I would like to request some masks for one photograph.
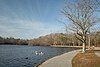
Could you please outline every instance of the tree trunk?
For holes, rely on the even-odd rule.
[[[85,36],[83,34],[83,38],[82,49],[82,53],[84,53],[86,48],[85,49],[86,44],[85,40]]]
[[[83,46],[82,49],[82,53],[86,52],[85,51],[85,43],[83,43],[82,46]]]
[[[91,46],[90,43],[90,33],[88,36],[88,48],[89,50]]]
[[[90,30],[89,28],[88,40],[88,48],[89,50],[91,46],[90,39]]]

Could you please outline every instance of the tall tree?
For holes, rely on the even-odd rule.
[[[97,4],[97,0],[71,0],[69,1],[67,0],[66,4],[65,2],[65,7],[64,8],[61,12],[63,13],[65,17],[69,19],[71,24],[73,25],[69,27],[68,25],[68,28],[73,31],[74,31],[75,37],[82,42],[83,48],[82,47],[82,52],[85,52],[85,49],[87,42],[88,39],[87,36],[91,29],[90,28],[94,26],[97,22],[96,16],[95,18],[94,15],[96,14],[94,14],[96,10],[97,8],[98,10],[97,6],[98,2]]]

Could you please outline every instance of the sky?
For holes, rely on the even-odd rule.
[[[58,20],[63,21],[67,23],[70,21],[66,20],[66,22],[64,16],[61,12],[62,9],[64,8],[65,0],[0,0],[0,36],[5,37],[11,37],[25,39],[29,39],[38,38],[38,37],[47,35],[53,33],[66,33],[66,30],[64,24],[58,21]],[[100,17],[100,14],[96,13],[98,14],[94,14],[99,17]],[[100,27],[100,23],[96,26],[96,27]],[[76,1],[74,0],[70,0],[71,2]],[[99,29],[100,29],[100,28],[97,28]]]
[[[60,12],[64,5],[64,0],[0,0],[0,36],[5,37],[12,37],[25,39],[29,39],[38,38],[38,37],[53,33],[61,33],[65,32],[64,25],[56,20],[58,20],[58,19],[62,17],[61,12]]]

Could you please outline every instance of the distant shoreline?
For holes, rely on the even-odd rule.
[[[82,48],[82,46],[72,46],[60,45],[50,45],[53,47],[69,47],[78,48]],[[99,50],[100,52],[100,47],[94,47],[94,50]],[[85,47],[88,48],[88,46]]]
[[[64,48],[68,47],[73,48],[82,48],[82,46],[72,46],[60,45],[48,45],[51,47],[60,47]],[[8,44],[2,44],[4,43],[1,44],[0,42],[0,45],[20,45],[33,46],[49,46],[47,45],[34,45],[22,44],[12,44],[8,43],[10,44],[6,43]],[[94,47],[94,50],[100,50],[100,47]],[[85,47],[88,48],[88,46]]]
[[[27,44],[19,44],[13,43],[15,44],[11,43],[0,43],[0,45],[29,45]]]
[[[53,47],[73,47],[78,48],[82,48],[82,46],[72,46],[60,45],[50,45]]]

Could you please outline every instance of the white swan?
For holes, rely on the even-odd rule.
[[[38,53],[36,50],[35,52],[36,56]]]
[[[41,52],[38,54],[42,55],[45,53]]]
[[[45,53],[41,52],[35,51],[35,54],[38,55],[43,55]]]

